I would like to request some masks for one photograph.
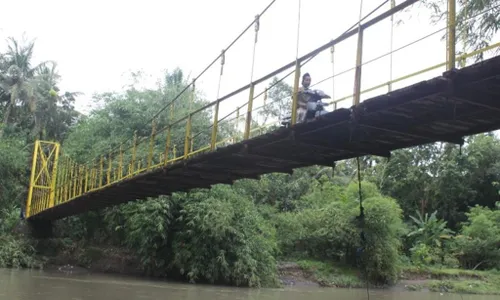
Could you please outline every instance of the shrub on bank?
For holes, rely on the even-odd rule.
[[[181,203],[181,207],[176,226],[179,230],[174,235],[172,251],[174,255],[172,266],[191,281],[207,281],[211,283],[227,283],[240,286],[271,286],[277,284],[277,279],[275,255],[277,248],[274,229],[262,218],[253,202],[248,199],[243,198],[228,186],[219,185],[213,187],[210,191],[192,192],[188,194],[176,195],[176,202]]]
[[[37,258],[35,249],[30,241],[20,236],[16,236],[8,234],[0,235],[0,268],[37,268],[41,267],[41,262]]]
[[[357,251],[361,247],[360,228],[356,218],[359,214],[359,201],[353,185],[343,188],[336,187],[330,182],[325,182],[314,187],[310,194],[304,197],[304,202],[311,203],[310,207],[297,212],[281,214],[278,218],[277,225],[279,244],[284,256],[309,256],[324,259],[330,259],[354,266],[360,262],[360,258],[364,258],[362,267],[366,269],[371,280],[384,283],[389,282],[396,279],[398,271],[399,249],[401,247],[400,238],[403,232],[402,211],[394,199],[381,196],[372,184],[363,183],[363,190],[365,213],[365,224],[366,248],[363,256],[359,257]],[[319,201],[324,206],[314,205],[314,201]]]

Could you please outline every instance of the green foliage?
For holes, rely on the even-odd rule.
[[[498,198],[500,194],[500,140],[491,133],[468,137],[461,151],[454,145],[439,143],[395,151],[390,161],[370,156],[360,157],[363,179],[361,193],[365,210],[365,250],[359,258],[361,224],[355,219],[359,214],[359,194],[355,159],[339,162],[335,169],[316,166],[298,169],[291,174],[265,174],[258,180],[240,180],[232,186],[216,186],[211,190],[198,190],[130,203],[58,221],[58,233],[73,245],[87,245],[83,261],[88,264],[104,254],[91,245],[127,248],[139,261],[145,273],[157,276],[181,277],[194,282],[206,282],[250,286],[274,286],[277,282],[276,257],[302,258],[298,263],[324,285],[354,287],[361,283],[359,274],[367,271],[371,281],[382,283],[394,281],[405,258],[421,269],[430,267],[499,268],[500,222]],[[190,82],[179,69],[166,72],[157,89],[139,88],[142,75],[133,73],[133,83],[123,91],[103,93],[95,96],[95,109],[87,116],[82,116],[72,108],[76,93],[60,93],[56,63],[49,62],[32,67],[33,44],[20,45],[12,42],[8,55],[0,55],[0,113],[2,117],[0,151],[0,232],[11,232],[18,218],[19,201],[24,203],[33,137],[63,141],[64,153],[81,163],[106,153],[137,133],[139,137],[148,137],[153,127],[149,120]],[[0,237],[0,266],[36,266],[35,253],[28,240],[5,235]],[[269,91],[269,106],[261,111],[265,122],[289,114],[291,87],[275,79]],[[194,150],[206,146],[210,139],[211,112],[205,111],[193,118]],[[197,91],[194,102],[189,104],[190,94],[185,92],[175,103],[173,121],[206,104],[201,91]],[[172,127],[172,143],[177,145],[177,155],[183,155],[185,122]],[[154,143],[155,160],[165,149],[165,135],[158,135]],[[168,109],[156,118],[157,128],[163,128],[172,121]],[[232,124],[219,127],[219,141],[233,134]],[[146,157],[147,146],[137,148],[137,157]],[[471,1],[471,9],[481,9],[478,1]],[[130,151],[125,153],[124,164],[132,158]],[[411,227],[402,223],[403,218],[413,223]],[[452,230],[460,232],[454,238]]]
[[[88,161],[108,152],[113,149],[128,141],[123,145],[124,149],[131,146],[131,142],[135,131],[138,137],[149,137],[152,130],[152,124],[150,120],[177,95],[188,82],[180,68],[165,74],[164,80],[157,90],[145,89],[140,89],[135,85],[140,85],[140,77],[134,78],[138,81],[122,93],[105,93],[96,95],[94,100],[99,106],[92,111],[90,115],[73,128],[72,132],[65,141],[64,148],[69,156],[77,158],[82,162]],[[197,135],[194,139],[194,150],[208,145],[210,137],[211,112],[205,110],[193,116],[192,123],[192,132]],[[156,118],[156,126],[158,130],[163,129],[170,123],[186,116],[189,110],[191,94],[185,91],[176,101],[174,105],[174,119],[170,120],[170,107]],[[177,145],[177,155],[182,155],[184,147],[185,129],[186,122],[182,122],[172,128],[172,145]],[[155,139],[154,148],[156,159],[165,149],[165,139],[163,135]],[[137,148],[137,158],[145,158],[148,151],[147,142]],[[206,104],[199,94],[191,105],[193,110],[197,109]],[[219,140],[229,132],[229,128],[223,124],[218,132]],[[131,151],[125,152],[124,163],[130,161]]]
[[[259,214],[254,204],[248,199],[243,199],[228,186],[215,186],[212,190],[205,192],[193,192],[185,196],[179,195],[174,197],[183,202],[179,217],[177,227],[181,229],[175,234],[172,250],[174,254],[173,266],[177,269],[191,281],[200,280],[206,280],[212,283],[221,282],[249,286],[260,286],[275,285],[277,281],[275,255],[277,250],[274,230]]]
[[[13,207],[18,205],[24,200],[25,190],[29,176],[29,170],[27,166],[28,162],[28,152],[22,140],[13,137],[7,138],[4,137],[0,142],[0,209],[5,208],[9,210]]]
[[[47,139],[62,139],[79,114],[74,109],[73,105],[75,98],[79,93],[66,92],[60,95],[58,86],[60,79],[55,62],[42,62],[37,65],[33,65],[33,61],[35,45],[35,41],[18,40],[10,36],[7,40],[7,49],[5,53],[0,53],[0,114],[2,118],[2,123],[0,127],[0,139],[6,131],[8,135],[29,132],[30,139],[36,138]]]
[[[424,243],[419,243],[415,245],[410,249],[411,253],[411,260],[414,265],[420,267],[427,266],[432,264],[438,261],[439,257],[435,256],[433,252],[434,248],[431,247]]]
[[[27,268],[36,268],[41,266],[40,261],[36,257],[36,253],[31,241],[23,238],[16,237],[12,235],[4,235],[0,235],[0,267],[5,268],[18,268],[22,267]]]
[[[306,208],[298,212],[285,213],[278,217],[277,226],[279,243],[284,255],[307,256],[332,259],[347,264],[357,264],[356,249],[361,248],[360,231],[356,217],[359,213],[359,201],[353,185],[343,189],[335,186],[330,182],[325,182],[314,186],[310,194],[303,198],[305,203],[312,203],[311,208]],[[365,209],[365,225],[364,230],[367,239],[366,246],[363,256],[363,262],[371,279],[378,282],[386,282],[396,279],[399,255],[400,239],[403,232],[403,225],[401,217],[401,210],[394,199],[383,197],[369,184],[364,182],[362,192],[369,197],[363,201]]]
[[[418,278],[426,278],[431,280],[423,283],[423,286],[434,292],[449,293],[472,294],[500,294],[500,273],[497,271],[478,271],[440,268],[426,267],[406,267],[402,272],[407,276]]]
[[[316,182],[314,179],[321,171],[319,167],[314,166],[307,168],[303,168],[295,170],[292,175],[277,173],[266,174],[262,176],[260,180],[242,180],[235,182],[234,187],[237,191],[248,196],[257,204],[265,204],[273,206],[279,211],[292,211],[297,209],[302,205],[302,201],[296,201],[308,192],[312,184]]]
[[[499,6],[500,2],[497,0],[457,0],[457,39],[463,46],[464,51],[471,52],[485,47],[489,45],[497,32],[500,21],[499,14]],[[447,1],[443,0],[424,0],[423,3],[432,10],[432,19],[434,22],[445,19],[447,15]],[[479,54],[476,59],[478,60],[483,58],[483,54]]]
[[[429,290],[436,292],[449,292],[463,294],[479,294],[500,295],[500,276],[491,276],[487,279],[479,280],[447,280],[431,281],[429,284]]]
[[[13,232],[15,228],[19,221],[19,213],[17,208],[9,209],[11,210],[4,208],[0,208],[0,234],[5,233],[9,233]]]
[[[172,220],[172,203],[170,199],[166,197],[160,197],[160,198],[126,204],[117,209],[110,210],[105,216],[105,221],[106,225],[111,232],[111,236],[120,235],[122,243],[135,252],[140,259],[144,270],[149,274],[164,274],[168,263],[167,258],[171,249],[168,248],[169,236],[169,226]]]
[[[19,216],[18,209],[13,208],[9,209],[5,208],[0,208],[0,268],[18,268],[23,267],[27,268],[40,267],[41,265],[40,261],[36,258],[36,253],[31,241],[21,236],[14,235],[14,230],[19,221]]]
[[[458,254],[459,259],[463,267],[476,269],[477,268],[500,268],[500,209],[491,210],[487,208],[477,206],[472,208],[468,214],[469,219],[464,225],[459,235],[456,239]]]
[[[439,143],[395,151],[389,162],[377,159],[373,159],[375,163],[364,170],[368,179],[377,184],[383,194],[389,195],[398,200],[407,218],[416,211],[438,211],[436,216],[445,220],[451,229],[458,229],[460,223],[467,220],[466,212],[469,206],[479,205],[492,208],[498,200],[498,187],[493,184],[500,181],[500,140],[492,134],[480,134],[466,139],[466,143],[461,150],[455,145]]]
[[[275,76],[269,85],[268,98],[267,105],[263,107],[259,114],[264,117],[264,124],[269,119],[277,119],[281,120],[285,117],[291,115],[292,98],[291,100],[292,91],[292,87],[286,83],[282,82]]]
[[[313,260],[298,260],[297,264],[305,271],[312,274],[314,278],[320,285],[330,287],[359,288],[364,287],[365,283],[359,278],[357,272],[351,268],[348,268],[344,266],[340,266],[333,264],[330,262],[325,262]]]
[[[436,216],[438,211],[433,212],[429,217],[427,213],[423,216],[417,210],[417,217],[409,216],[414,223],[413,231],[408,234],[409,237],[413,237],[416,242],[424,244],[430,246],[441,247],[442,243],[441,242],[442,239],[449,238],[453,231],[452,231],[446,227],[446,221],[438,219]]]

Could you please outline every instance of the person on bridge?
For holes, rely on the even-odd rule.
[[[305,73],[302,77],[302,87],[299,88],[297,102],[297,123],[303,123],[306,119],[307,108],[308,96],[307,94],[302,92],[309,90],[309,88],[311,81],[311,77],[309,73]]]

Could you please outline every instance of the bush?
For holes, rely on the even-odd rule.
[[[309,207],[299,212],[282,214],[277,218],[278,242],[284,255],[303,256],[310,256],[321,259],[331,259],[353,265],[357,264],[356,250],[361,246],[360,231],[356,218],[359,214],[359,201],[354,184],[346,188],[341,188],[329,182],[313,186],[311,193],[301,199]],[[363,195],[369,197],[364,200],[365,214],[365,234],[367,241],[365,252],[365,265],[372,281],[389,282],[396,278],[398,271],[399,250],[401,246],[400,237],[403,233],[402,212],[399,206],[394,199],[380,196],[379,192],[371,184],[363,183],[362,187]]]
[[[172,204],[171,199],[164,197],[158,197],[160,198],[127,204],[121,209],[123,224],[119,227],[114,228],[117,230],[122,230],[125,238],[124,242],[127,247],[135,252],[140,259],[144,270],[149,274],[164,275],[167,268],[171,250],[168,243],[170,236],[170,226],[172,219]]]
[[[456,246],[460,263],[465,268],[500,268],[500,209],[493,210],[483,207],[477,206],[472,208],[467,214],[468,220],[464,225],[459,236],[456,237]]]
[[[243,198],[227,186],[215,186],[210,191],[192,192],[186,195],[175,195],[176,201],[183,204],[180,214],[176,221],[178,230],[175,234],[172,250],[174,254],[172,266],[191,281],[199,280],[214,283],[226,283],[235,285],[256,286],[272,286],[277,284],[276,262],[274,256],[277,250],[274,230],[260,215],[252,200]]]
[[[3,268],[33,268],[40,267],[41,263],[36,257],[36,253],[34,248],[29,241],[23,238],[10,235],[0,235],[0,267]]]

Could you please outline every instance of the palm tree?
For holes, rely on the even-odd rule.
[[[48,62],[43,62],[34,67],[32,65],[34,45],[34,41],[30,41],[24,44],[20,44],[15,38],[9,37],[7,40],[8,45],[7,52],[2,57],[0,73],[0,89],[2,94],[9,96],[3,114],[3,125],[0,129],[0,139],[3,135],[5,127],[9,124],[13,108],[19,105],[28,109],[30,113],[34,113],[36,106],[36,97],[35,97],[33,80],[36,70]]]
[[[37,74],[33,81],[36,85],[36,90],[35,94],[37,99],[37,107],[34,113],[34,125],[32,131],[33,136],[37,136],[42,139],[45,138],[60,140],[69,127],[77,116],[73,104],[77,96],[82,93],[76,92],[66,92],[60,96],[60,90],[57,85],[60,79],[60,76],[57,71],[57,63],[48,63],[37,68]]]

